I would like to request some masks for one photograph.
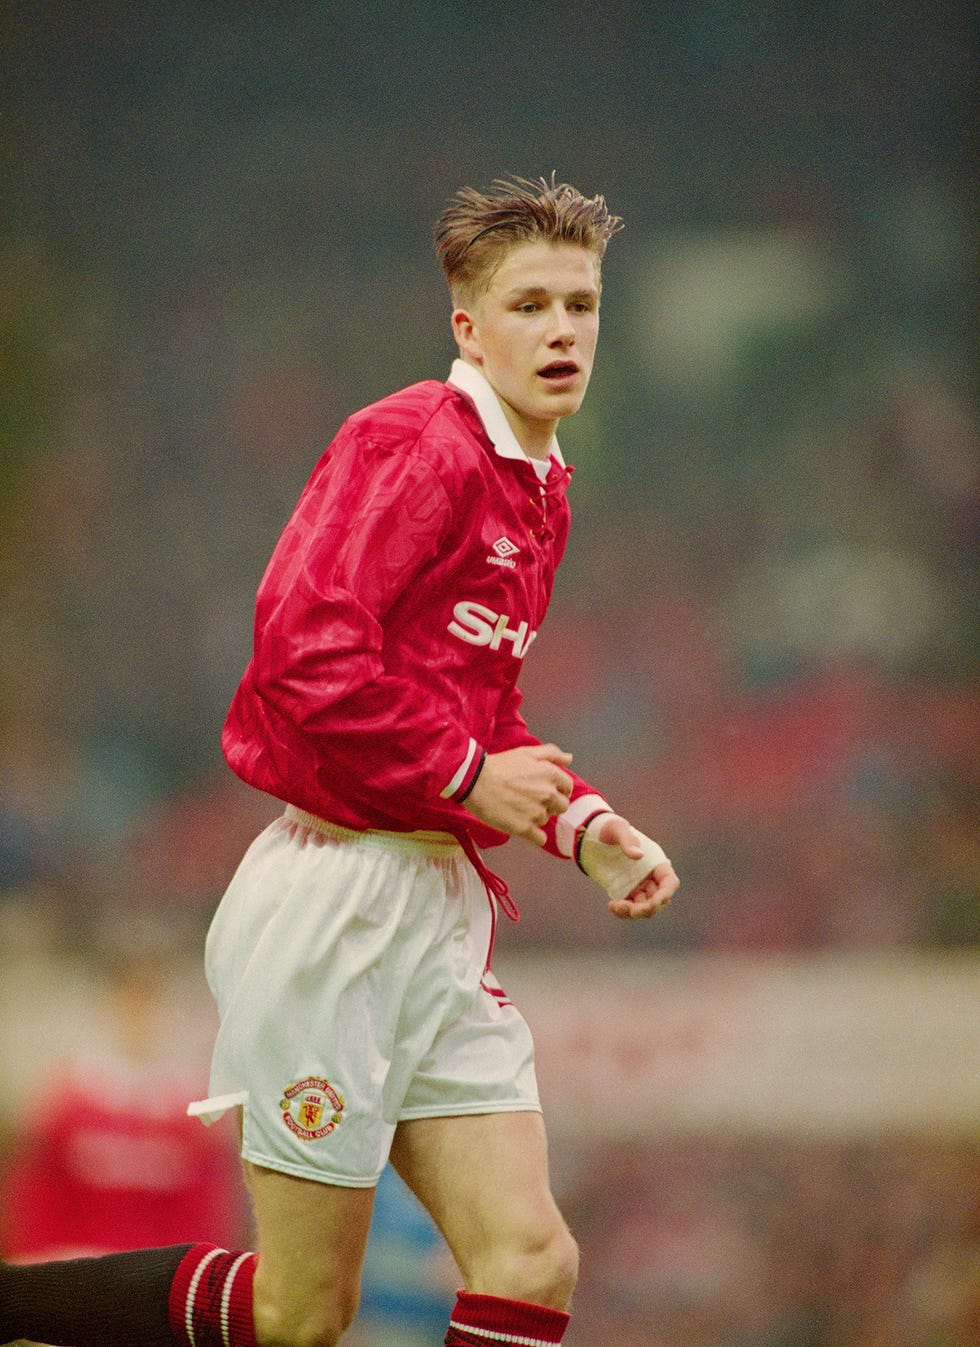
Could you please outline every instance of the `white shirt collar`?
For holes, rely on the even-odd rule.
[[[501,457],[528,461],[542,478],[546,476],[550,465],[548,461],[531,458],[520,446],[508,422],[495,392],[480,370],[461,359],[455,359],[452,365],[448,382],[468,396],[475,406],[486,431],[496,451]],[[565,466],[557,438],[553,438],[549,450],[549,458],[560,467]]]

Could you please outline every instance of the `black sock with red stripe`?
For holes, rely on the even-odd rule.
[[[21,1338],[58,1347],[257,1347],[252,1316],[252,1283],[257,1255],[249,1252],[232,1253],[209,1244],[147,1249],[98,1257],[23,1265],[0,1264],[0,1342],[9,1343]]]
[[[169,1306],[171,1287],[178,1268],[194,1246],[184,1245],[94,1257],[23,1265],[0,1264],[0,1342],[8,1343],[21,1338],[62,1347],[174,1347],[174,1336],[170,1326]]]
[[[252,1311],[252,1286],[257,1258],[252,1252],[230,1252],[209,1244],[198,1244],[191,1247],[176,1270],[169,1295],[169,1312],[174,1342],[180,1347],[257,1347]]]

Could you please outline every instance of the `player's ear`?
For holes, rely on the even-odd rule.
[[[477,320],[471,309],[457,308],[453,312],[451,321],[454,339],[463,356],[467,356],[474,360],[482,359],[482,344],[480,340]]]

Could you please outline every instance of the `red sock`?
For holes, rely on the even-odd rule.
[[[179,1264],[171,1286],[169,1305],[171,1327],[179,1347],[257,1347],[252,1311],[252,1286],[257,1255],[247,1252],[233,1253],[209,1244],[194,1244]]]
[[[496,1344],[503,1344],[507,1347],[550,1347],[561,1342],[570,1319],[569,1313],[542,1306],[468,1292],[460,1290],[445,1341],[445,1347],[492,1347]]]

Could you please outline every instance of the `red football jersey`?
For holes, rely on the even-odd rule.
[[[462,804],[485,754],[537,742],[520,715],[519,669],[545,615],[569,529],[568,469],[554,443],[545,479],[519,447],[491,388],[476,369],[456,360],[448,385],[431,380],[407,388],[350,417],[318,463],[271,558],[257,595],[253,655],[231,705],[222,744],[230,766],[248,783],[288,803],[352,829],[444,829],[486,847],[506,837],[478,821]],[[548,849],[566,857],[571,853],[575,825],[606,802],[576,776],[572,807],[558,827],[550,821]]]

